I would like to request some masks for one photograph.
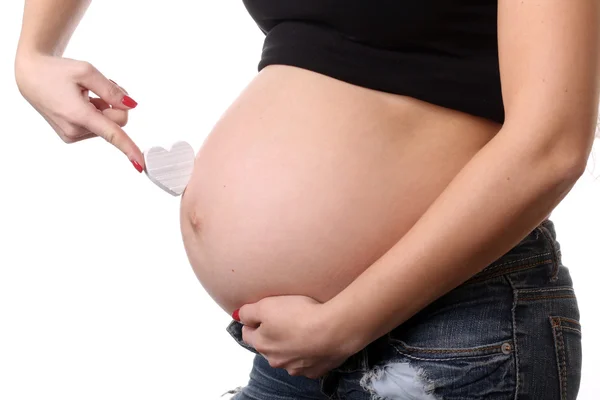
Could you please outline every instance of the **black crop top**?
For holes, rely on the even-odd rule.
[[[266,35],[259,70],[270,64],[291,65],[321,73],[353,84],[381,91],[409,96],[431,103],[503,123],[504,115],[499,72],[497,34],[497,0],[243,0],[248,12]]]

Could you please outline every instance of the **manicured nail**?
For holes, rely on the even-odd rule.
[[[138,103],[133,100],[132,98],[127,95],[125,95],[122,100],[122,103],[126,106],[131,108],[135,108],[136,107]]]
[[[239,322],[240,321],[239,314],[239,309],[236,309],[233,313],[232,315],[233,319]]]
[[[143,168],[142,167],[138,162],[134,160],[130,160],[133,165],[137,171],[141,173],[143,172]]]

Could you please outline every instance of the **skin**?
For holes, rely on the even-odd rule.
[[[196,275],[211,296],[228,313],[240,307],[244,340],[266,356],[272,367],[284,368],[292,375],[319,377],[373,340],[388,331],[505,253],[549,214],[582,174],[591,147],[598,103],[598,6],[591,0],[566,5],[560,0],[499,1],[499,33],[502,85],[507,118],[503,126],[459,112],[438,107],[411,98],[371,91],[292,67],[268,67],[255,78],[221,118],[199,151],[194,173],[182,199],[181,222],[185,248]],[[82,87],[83,78],[68,73],[60,54],[87,1],[28,1],[17,61],[17,80],[35,108],[60,121],[56,116],[78,115],[69,126],[83,128],[99,112],[72,114],[67,107],[91,108],[84,97],[73,95],[67,105],[53,95],[65,87]],[[139,150],[120,129],[110,126],[97,130],[129,157],[139,156]],[[33,81],[40,68],[63,79],[59,86]],[[117,110],[120,95],[110,100],[93,91]],[[87,66],[82,75],[98,75]],[[31,88],[43,88],[37,98]],[[40,22],[52,14],[47,25]],[[477,231],[479,236],[460,234]]]
[[[141,151],[121,128],[127,124],[129,107],[122,103],[127,91],[104,76],[91,63],[61,57],[69,40],[91,1],[69,0],[27,0],[24,7],[23,22],[15,62],[15,78],[20,92],[27,100],[46,120],[64,142],[73,143],[96,137],[102,137],[121,151],[132,161],[136,161],[140,166],[144,167],[144,159]],[[96,94],[97,98],[89,97],[90,91]]]

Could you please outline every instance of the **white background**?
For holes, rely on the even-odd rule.
[[[247,382],[253,354],[238,346],[224,329],[231,320],[204,291],[187,262],[179,229],[179,199],[164,193],[135,171],[126,157],[99,138],[65,146],[41,116],[20,96],[13,79],[13,63],[22,15],[22,1],[0,2],[0,114],[1,118],[0,173],[2,180],[0,207],[0,400],[42,399],[146,399],[219,399],[221,394]],[[93,2],[67,49],[65,56],[92,62],[100,71],[126,88],[139,105],[131,114],[126,130],[142,149],[186,139],[197,150],[217,119],[255,74],[264,37],[239,2],[208,2],[175,0],[164,2],[106,0]],[[583,328],[584,368],[579,400],[598,399],[595,377],[600,376],[600,349],[592,339],[600,337],[600,323],[597,318],[600,208],[600,170],[590,158],[588,170],[553,214],[566,266],[570,268],[579,301]]]

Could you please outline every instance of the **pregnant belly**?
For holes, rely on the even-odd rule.
[[[186,251],[195,274],[206,291],[229,314],[242,305],[272,295],[301,294],[325,302],[341,291],[403,236],[471,157],[496,133],[499,127],[491,122],[408,98],[364,89],[295,67],[271,66],[259,73],[219,120],[197,154],[193,175],[181,200],[181,229]]]

